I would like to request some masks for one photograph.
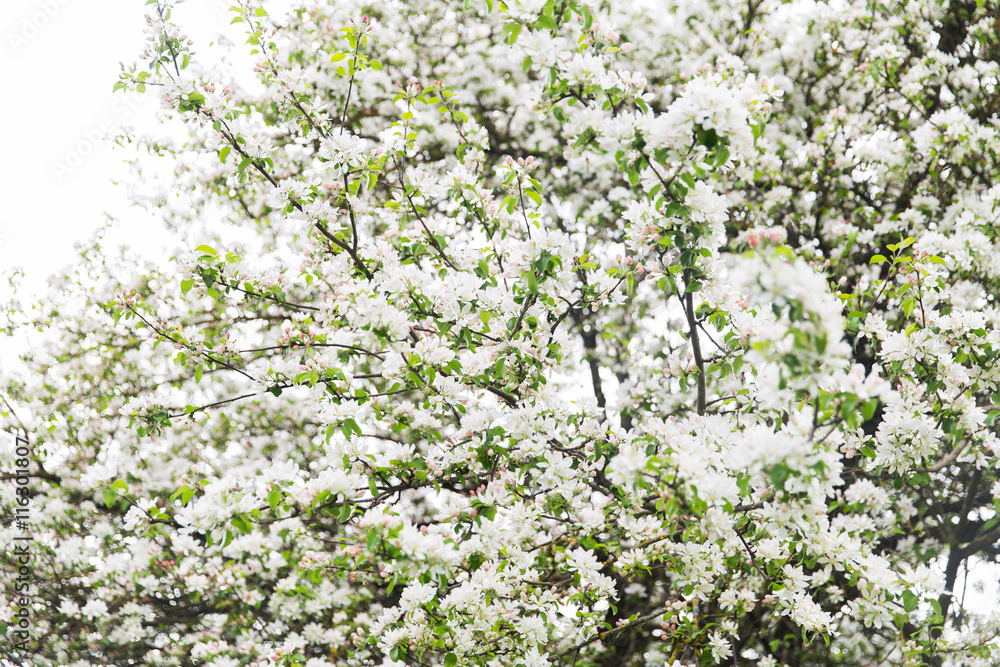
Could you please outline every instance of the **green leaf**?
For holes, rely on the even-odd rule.
[[[278,486],[274,486],[269,492],[267,496],[267,500],[268,504],[272,511],[275,510],[282,496],[282,492]]]
[[[538,290],[538,281],[534,271],[531,271],[526,274],[527,278],[528,289],[530,293],[535,294]]]
[[[457,665],[458,659],[457,655],[453,652],[449,652],[445,657],[444,662],[444,667],[454,667]]]
[[[546,29],[552,31],[557,31],[559,26],[555,20],[551,17],[543,14],[537,18],[535,22],[532,24],[532,28],[539,29]]]
[[[505,43],[512,46],[516,41],[522,29],[522,25],[512,22],[505,25],[502,31]]]
[[[362,434],[362,430],[355,420],[352,418],[347,418],[341,425],[341,430],[346,439],[351,439],[351,434],[354,433],[360,437]]]
[[[724,146],[720,146],[716,149],[713,162],[717,168],[723,166],[729,159],[730,155],[730,151]]]
[[[204,254],[214,256],[218,256],[218,252],[210,246],[206,245],[199,245],[195,250]]]

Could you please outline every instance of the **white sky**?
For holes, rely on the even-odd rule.
[[[123,124],[147,131],[156,129],[155,116],[159,104],[154,94],[137,98],[111,91],[120,71],[119,62],[134,62],[143,46],[146,8],[141,0],[5,0],[0,19],[0,79],[5,102],[0,107],[0,127],[5,128],[6,157],[0,161],[0,190],[5,204],[0,212],[0,271],[20,265],[27,273],[26,286],[33,291],[44,286],[47,277],[74,259],[74,242],[87,238],[111,215],[123,221],[123,236],[140,247],[156,224],[148,215],[129,208],[123,190],[112,183],[116,175],[126,173],[123,161],[128,153],[103,140]],[[224,0],[190,0],[177,8],[174,17],[196,41],[196,50],[229,24],[228,3]]]
[[[130,153],[109,140],[122,127],[133,127],[141,133],[165,134],[155,119],[160,105],[155,93],[138,96],[111,91],[121,72],[119,62],[136,62],[145,42],[145,0],[5,0],[0,17],[0,87],[5,101],[0,107],[6,154],[0,161],[0,191],[5,205],[0,209],[0,275],[17,266],[27,274],[21,284],[25,293],[43,293],[49,277],[75,260],[75,243],[86,240],[111,217],[119,221],[116,232],[107,237],[113,242],[124,242],[146,253],[154,253],[163,237],[157,219],[129,205],[124,188],[113,183],[129,170],[124,162]],[[176,8],[174,18],[195,41],[195,49],[208,55],[213,37],[228,28],[231,17],[227,0],[189,0]],[[14,342],[0,339],[0,372],[15,361]],[[0,282],[0,302],[10,297],[6,279]]]

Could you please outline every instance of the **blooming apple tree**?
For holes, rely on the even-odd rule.
[[[179,246],[168,266],[90,246],[45,301],[7,305],[7,328],[32,327],[36,347],[4,385],[6,420],[33,441],[34,641],[12,656],[32,665],[390,666],[998,664],[1000,616],[963,604],[962,572],[1000,558],[1000,444],[994,422],[1000,411],[1000,89],[1000,20],[991,1],[767,0],[608,3],[591,0],[299,1],[285,14],[255,0],[235,0],[231,16],[256,63],[251,73],[198,55],[183,30],[182,0],[150,0],[143,59],[123,69],[117,90],[160,97],[164,123],[186,128],[186,139],[126,136],[142,153],[134,197],[175,231]],[[13,475],[4,474],[3,513],[14,515]],[[0,626],[13,624],[12,592],[0,604]]]

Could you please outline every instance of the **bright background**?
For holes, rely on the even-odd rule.
[[[5,102],[0,105],[0,127],[5,128],[6,154],[0,158],[0,274],[19,266],[26,274],[21,286],[27,293],[43,293],[49,277],[74,260],[76,243],[87,239],[111,218],[118,221],[108,239],[129,244],[146,253],[155,253],[161,240],[159,221],[129,205],[124,188],[113,183],[128,170],[123,161],[130,153],[105,140],[123,127],[131,127],[142,133],[165,133],[156,120],[159,103],[154,93],[137,98],[111,91],[120,71],[119,63],[136,61],[144,43],[145,0],[5,0],[0,17],[0,88]],[[174,18],[195,42],[195,49],[210,57],[209,41],[225,30],[237,45],[243,42],[229,26],[228,0],[189,0],[177,8]],[[969,604],[987,611],[995,607],[996,573],[982,564],[970,571],[964,597]],[[22,336],[14,343],[0,339],[0,373],[16,361],[15,347],[30,345],[30,337]],[[0,302],[11,296],[5,279],[0,284]],[[235,62],[250,62],[250,55],[229,54]],[[962,580],[956,592],[961,599]]]
[[[120,219],[130,242],[142,243],[145,231],[157,224],[135,210],[130,211],[123,188],[116,188],[111,179],[126,172],[122,162],[127,153],[104,140],[125,125],[152,132],[158,103],[154,94],[137,97],[111,91],[120,71],[119,62],[134,62],[144,45],[144,0],[6,0],[0,20],[0,77],[5,103],[0,106],[0,122],[5,129],[6,157],[0,161],[0,180],[4,204],[0,217],[0,271],[21,265],[27,273],[25,286],[33,291],[44,286],[47,277],[74,259],[74,242],[87,238],[111,216]],[[197,29],[190,34],[213,34],[226,25],[227,1],[192,0],[179,7],[175,16]]]
[[[153,87],[145,96],[112,91],[122,66],[137,61],[145,43],[145,0],[5,0],[0,17],[0,88],[4,101],[0,108],[0,127],[5,128],[6,155],[0,161],[0,277],[19,267],[26,273],[20,284],[24,294],[44,295],[49,278],[74,261],[78,242],[86,242],[100,227],[112,224],[104,244],[128,244],[148,256],[156,256],[164,241],[161,225],[151,214],[129,204],[125,186],[115,184],[128,174],[130,150],[115,146],[113,139],[124,128],[143,134],[182,136],[179,124],[168,129],[156,120],[160,102]],[[219,51],[210,45],[221,31],[242,44],[237,25],[230,28],[229,0],[189,0],[176,8],[173,17],[195,42],[195,49],[211,63]],[[30,338],[20,336],[14,341],[0,339],[0,373],[16,361],[16,350],[30,345]],[[10,299],[10,288],[5,278],[0,279],[0,302]],[[242,52],[233,61],[251,63],[249,52]]]

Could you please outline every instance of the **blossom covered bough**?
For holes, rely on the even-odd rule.
[[[971,565],[1000,558],[998,439],[1000,287],[1000,19],[991,1],[763,0],[708,2],[298,0],[290,13],[272,15],[256,0],[236,0],[231,11],[257,64],[250,79],[227,64],[204,64],[181,29],[181,1],[152,0],[142,63],[125,68],[116,89],[161,97],[165,123],[184,122],[189,139],[123,136],[142,150],[141,170],[134,197],[175,231],[181,247],[170,270],[91,246],[44,302],[7,304],[7,331],[31,327],[38,345],[3,385],[5,426],[27,431],[34,445],[35,645],[5,659],[31,665],[444,665],[992,665],[1000,661],[1000,615],[965,606],[960,574]],[[4,555],[0,627],[11,623],[15,563]],[[13,540],[14,486],[3,474],[1,542]]]

